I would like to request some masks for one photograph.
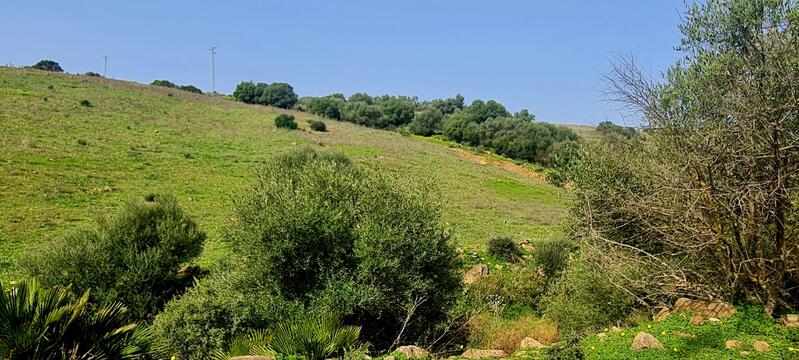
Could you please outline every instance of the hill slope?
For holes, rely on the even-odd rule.
[[[219,237],[232,212],[230,199],[249,184],[255,169],[272,156],[298,146],[324,147],[345,153],[362,166],[387,169],[403,177],[427,177],[438,183],[446,203],[445,218],[453,229],[457,241],[467,248],[480,247],[493,234],[510,234],[518,238],[547,239],[560,233],[559,221],[567,195],[562,190],[544,183],[538,175],[504,160],[483,161],[482,157],[419,138],[327,120],[328,132],[318,133],[307,130],[308,113],[294,113],[305,132],[277,130],[272,119],[283,110],[236,103],[221,97],[197,95],[173,89],[161,88],[114,80],[0,67],[0,254],[0,276],[14,274],[15,259],[27,248],[46,245],[49,240],[83,226],[91,226],[93,219],[115,211],[127,199],[152,193],[172,193],[210,236],[202,260],[208,263],[225,251]],[[86,99],[91,105],[81,104]]]

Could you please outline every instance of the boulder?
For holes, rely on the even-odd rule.
[[[518,244],[524,251],[529,252],[531,253],[535,251],[535,248],[531,240],[527,239]]]
[[[696,300],[685,298],[680,298],[675,303],[672,311],[675,313],[684,312],[692,312],[693,314],[700,315],[704,317],[725,318],[733,316],[736,312],[735,307],[728,303],[724,302],[719,302]]]
[[[653,318],[655,322],[660,322],[664,321],[668,318],[671,313],[668,308],[662,308]]]
[[[799,327],[799,314],[786,314],[781,318],[779,322],[782,326],[790,328],[794,328]]]
[[[690,324],[698,326],[703,324],[704,322],[704,318],[700,315],[694,315],[694,316],[690,318],[689,323],[690,321]]]
[[[754,341],[752,345],[753,349],[758,352],[766,352],[771,351],[770,346],[767,342],[763,341]]]
[[[741,351],[738,353],[742,356],[747,356],[751,353],[748,351]]]
[[[682,332],[677,332],[676,335],[680,337],[691,339],[695,339],[696,337],[696,335],[688,333]]]
[[[708,322],[713,323],[720,323],[721,321],[720,319],[713,317],[707,318]]]
[[[504,358],[508,355],[502,350],[493,350],[471,349],[467,349],[462,355],[461,353],[461,358],[468,359],[475,359],[496,358]]]
[[[430,357],[429,353],[425,350],[419,347],[411,345],[407,345],[405,346],[401,346],[394,351],[404,354],[408,359],[422,359]]]
[[[476,282],[480,278],[488,274],[489,270],[488,266],[484,264],[477,264],[467,271],[463,279],[463,283],[466,285],[470,285]]]
[[[536,339],[529,337],[527,337],[522,340],[520,344],[520,348],[539,349],[546,348],[546,346],[542,344],[538,341]]]
[[[742,346],[741,342],[737,340],[729,340],[725,341],[725,348],[728,349],[740,349]]]
[[[617,326],[612,326],[611,329],[612,332],[617,333],[621,332],[623,330]]]
[[[637,333],[631,346],[632,351],[633,350],[659,349],[663,349],[663,345],[651,334],[644,332]]]

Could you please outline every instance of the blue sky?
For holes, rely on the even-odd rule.
[[[155,79],[167,79],[180,84],[193,84],[207,91],[211,88],[209,47],[216,46],[217,91],[230,93],[239,81],[289,82],[300,95],[325,95],[331,92],[412,95],[425,99],[449,97],[461,93],[469,101],[476,98],[495,99],[514,111],[527,107],[541,121],[592,124],[605,120],[625,123],[613,105],[601,100],[602,78],[615,54],[634,55],[646,70],[657,76],[681,55],[673,50],[681,38],[677,28],[684,5],[682,0],[534,1],[410,0],[272,1],[238,0],[120,1],[4,0],[0,7],[0,64],[27,65],[46,58],[58,61],[67,72],[103,71],[103,55],[109,55],[109,77],[148,83]]]

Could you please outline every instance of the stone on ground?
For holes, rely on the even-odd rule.
[[[401,346],[394,351],[404,354],[408,359],[423,359],[429,357],[429,353],[425,350],[419,347],[411,345],[407,345],[405,346]]]
[[[463,281],[464,285],[470,285],[476,282],[480,278],[488,274],[489,272],[488,266],[484,264],[478,264],[473,266],[470,270],[468,270],[464,276]]]
[[[631,346],[632,351],[633,350],[659,349],[663,349],[663,345],[651,334],[644,332],[637,333]]]
[[[725,341],[725,348],[730,349],[740,349],[742,346],[741,342],[737,340],[729,340]]]
[[[461,356],[462,358],[469,359],[473,359],[496,358],[504,358],[508,355],[502,350],[493,350],[471,349],[467,349]]]
[[[522,340],[520,344],[520,348],[540,349],[545,348],[547,347],[538,341],[536,339],[529,337],[527,337]]]
[[[700,315],[695,315],[689,320],[690,324],[698,326],[698,325],[702,325],[704,322],[704,318]]]
[[[753,345],[754,350],[758,351],[759,352],[766,352],[771,351],[770,346],[767,342],[763,341],[754,341],[752,347]]]

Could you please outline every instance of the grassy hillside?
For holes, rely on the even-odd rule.
[[[328,133],[311,132],[307,127],[308,113],[294,113],[304,131],[285,131],[274,128],[273,118],[283,110],[236,103],[221,97],[197,95],[181,91],[112,80],[0,67],[0,246],[0,274],[13,274],[17,257],[30,247],[45,246],[50,240],[82,226],[91,226],[94,219],[116,210],[127,199],[152,193],[173,193],[210,236],[202,260],[207,265],[226,251],[220,241],[226,221],[231,216],[231,199],[249,184],[255,169],[267,159],[290,148],[301,146],[323,147],[345,153],[363,166],[385,168],[400,177],[429,178],[438,183],[446,203],[445,217],[463,248],[479,248],[493,234],[510,234],[520,239],[544,240],[561,234],[560,220],[567,193],[544,182],[539,174],[505,160],[482,156],[422,139],[327,120]]]

